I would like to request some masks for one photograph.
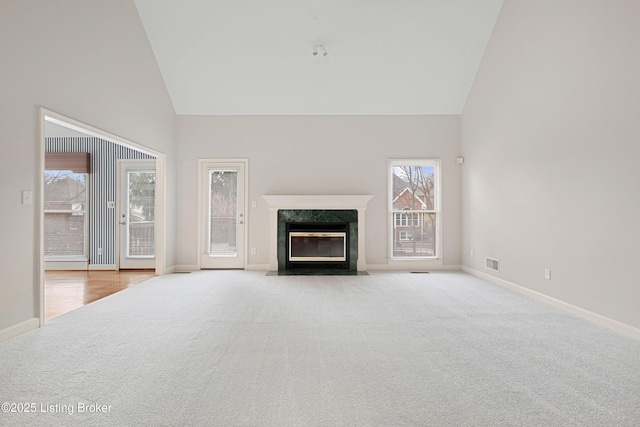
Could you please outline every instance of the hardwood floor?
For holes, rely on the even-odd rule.
[[[45,271],[45,322],[63,314],[146,280],[155,276],[154,270],[123,270],[119,271]]]

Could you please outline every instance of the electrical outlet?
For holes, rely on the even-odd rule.
[[[544,272],[544,276],[546,280],[550,280],[551,279],[550,274],[550,269],[545,269]]]
[[[470,250],[469,252],[469,256],[470,258],[474,258],[474,250]]]
[[[256,255],[257,253],[257,249],[255,248],[251,248],[251,253],[252,255]]]

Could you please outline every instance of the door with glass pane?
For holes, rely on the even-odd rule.
[[[201,243],[201,268],[245,268],[245,263],[245,178],[246,162],[200,161],[200,169]]]
[[[156,180],[155,161],[137,161],[133,162],[122,160],[120,164],[120,182],[119,219],[118,224],[120,235],[120,250],[119,265],[120,269],[155,269],[155,184]]]

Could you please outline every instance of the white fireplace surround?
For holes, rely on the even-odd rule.
[[[372,199],[373,195],[263,195],[270,209],[270,246],[269,271],[278,271],[277,247],[278,241],[278,210],[282,209],[299,210],[343,210],[350,209],[357,210],[358,216],[358,250],[357,271],[366,271],[365,242],[365,212],[368,202]]]

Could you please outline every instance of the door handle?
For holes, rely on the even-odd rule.
[[[122,221],[118,223],[121,225],[126,225],[126,222],[124,221]]]

